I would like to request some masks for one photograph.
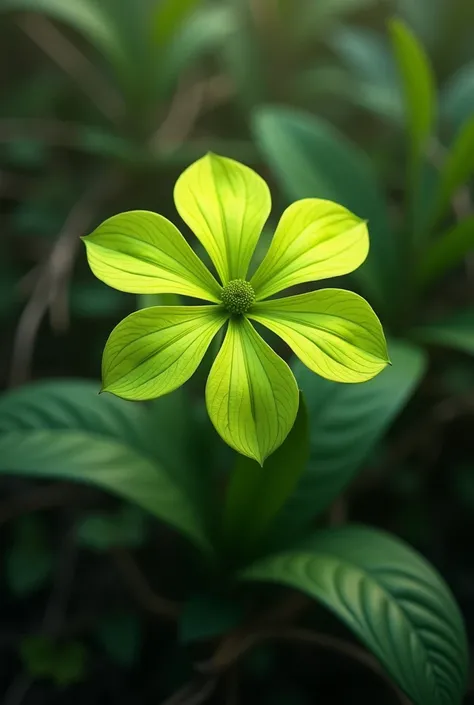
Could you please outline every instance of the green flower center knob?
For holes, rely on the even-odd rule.
[[[223,289],[221,296],[222,301],[227,310],[233,314],[243,314],[249,311],[255,300],[255,293],[251,284],[243,279],[236,279],[229,282]]]

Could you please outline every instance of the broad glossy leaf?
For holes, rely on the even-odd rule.
[[[298,388],[292,372],[288,366],[267,344],[245,318],[231,319],[224,342],[211,370],[206,387],[206,403],[210,418],[216,429],[226,443],[239,452],[263,464],[264,460],[282,444],[292,427],[298,411]]]
[[[363,298],[352,292],[338,289],[324,289],[304,294],[261,302],[253,305],[249,318],[264,325],[282,338],[308,368],[326,378],[339,382],[365,382],[381,372],[389,363],[386,342],[381,324],[373,310]]]
[[[177,209],[183,219],[203,244],[212,260],[223,283],[239,278],[246,278],[247,270],[261,232],[271,210],[271,198],[267,184],[250,168],[231,159],[209,153],[186,169],[177,180],[174,192],[174,196]]]
[[[438,190],[435,201],[434,210],[434,219],[442,218],[449,206],[451,201],[457,190],[471,178],[474,173],[474,117],[471,117],[461,128],[452,146],[449,151],[445,162],[442,168],[440,176]]]
[[[103,390],[129,400],[145,400],[161,396],[178,388],[191,377],[199,365],[214,336],[226,321],[227,315],[219,306],[149,307],[135,312],[121,321],[112,332],[105,346],[102,365]]]
[[[299,548],[262,559],[243,572],[241,576],[244,580],[275,582],[303,591],[323,604],[343,621],[379,660],[394,680],[416,705],[460,705],[465,693],[468,661],[467,640],[462,618],[451,592],[434,568],[407,545],[386,533],[360,526],[347,526],[319,532]]]
[[[389,24],[391,39],[402,84],[410,141],[411,162],[413,167],[417,166],[422,155],[428,139],[434,128],[436,109],[436,92],[433,71],[426,53],[416,37],[402,21],[393,18]]]
[[[50,478],[91,483],[134,503],[180,530],[205,550],[209,549],[203,518],[199,512],[199,503],[195,501],[180,473],[175,470],[175,460],[171,457],[161,458],[159,445],[160,425],[156,419],[151,432],[145,406],[128,403],[109,395],[98,396],[98,384],[83,380],[65,380],[60,382],[47,382],[26,386],[5,395],[0,399],[0,473],[20,474],[40,479]]]
[[[300,388],[304,394],[308,409],[310,434],[310,461],[294,493],[284,508],[277,522],[275,535],[282,540],[302,530],[310,524],[313,518],[326,508],[356,475],[378,442],[407,402],[422,377],[427,362],[422,349],[401,341],[389,341],[389,353],[392,364],[371,381],[358,385],[345,385],[326,380],[316,375],[298,361],[294,366],[295,374]]]
[[[418,281],[421,287],[429,286],[451,269],[460,264],[469,251],[474,249],[474,217],[470,216],[459,222],[432,242],[421,258],[418,267]]]
[[[176,293],[220,303],[220,287],[214,278],[194,252],[176,227],[164,217],[148,211],[130,211],[113,216],[105,221],[90,235],[84,238],[90,267],[97,278],[109,285],[122,291],[139,294]]]
[[[474,308],[469,308],[458,311],[451,315],[437,322],[417,328],[411,332],[414,338],[422,342],[452,348],[470,354],[474,354]]]
[[[280,107],[265,107],[254,112],[253,125],[257,140],[289,200],[312,198],[328,199],[341,204],[360,217],[368,220],[370,239],[370,252],[367,262],[355,273],[372,302],[388,307],[393,300],[393,292],[397,290],[399,264],[395,241],[390,226],[386,204],[368,156],[327,123],[307,114]]]
[[[369,240],[366,223],[345,208],[330,201],[318,199],[304,199],[291,204],[282,215],[267,253],[251,280],[257,300],[264,299],[289,287],[306,282],[318,280],[350,273],[362,264],[367,256],[369,248]]]
[[[289,496],[293,491],[308,461],[309,454],[308,417],[303,395],[300,393],[298,413],[294,424],[284,443],[260,466],[256,461],[238,454],[235,466],[232,470],[226,494],[223,518],[224,545],[227,556],[229,550],[238,558],[246,556],[255,549]]]

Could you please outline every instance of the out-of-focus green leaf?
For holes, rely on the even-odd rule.
[[[368,220],[370,243],[370,252],[367,262],[354,273],[380,313],[380,306],[391,307],[397,286],[398,255],[388,219],[387,206],[368,157],[327,123],[312,116],[277,106],[261,108],[253,113],[253,124],[256,137],[262,150],[289,200],[315,197],[332,200],[346,207],[358,216]]]
[[[104,10],[100,3],[89,0],[39,0],[0,0],[0,12],[10,11],[23,12],[34,12],[43,13],[68,25],[83,35],[107,55],[115,58],[122,53],[120,44],[112,18]]]
[[[293,366],[299,386],[303,393],[308,407],[310,436],[310,461],[295,490],[277,520],[275,536],[282,540],[303,530],[315,516],[325,509],[354,477],[368,457],[375,446],[413,393],[425,369],[426,359],[422,350],[402,341],[389,341],[389,353],[392,364],[371,381],[361,384],[340,384],[326,380],[314,374],[299,362]]]
[[[242,620],[244,612],[242,605],[238,602],[219,595],[202,594],[194,596],[185,604],[179,619],[178,630],[180,642],[185,643],[209,639],[225,633],[238,626]]]
[[[244,571],[241,577],[245,580],[279,583],[303,591],[323,604],[344,622],[378,659],[394,680],[416,705],[460,705],[466,690],[468,659],[467,639],[461,613],[448,587],[432,566],[407,545],[386,533],[355,525],[318,532],[298,548],[262,559]]]
[[[426,287],[433,283],[439,278],[459,264],[470,250],[474,248],[474,217],[470,216],[454,225],[453,227],[433,241],[423,255],[418,265],[418,282],[421,287]]]
[[[399,78],[396,69],[394,60],[386,39],[365,27],[338,27],[331,36],[329,42],[349,71],[352,81],[349,100],[399,125],[404,123],[404,110]],[[359,82],[354,87],[354,78]]]
[[[457,71],[448,81],[441,92],[440,101],[440,107],[443,115],[453,130],[457,132],[462,126],[474,113],[474,61],[467,64]]]
[[[412,331],[412,335],[417,341],[452,348],[470,354],[474,354],[474,308],[468,308],[456,312],[450,316],[438,322],[416,328]]]
[[[436,93],[434,76],[429,59],[420,43],[415,36],[405,24],[399,20],[393,19],[389,24],[391,38],[403,90],[407,122],[410,139],[410,166],[413,171],[418,170],[427,141],[435,127],[436,113]]]
[[[70,309],[73,316],[88,318],[98,318],[110,316],[117,314],[123,309],[126,304],[127,298],[125,294],[109,287],[103,286],[101,282],[92,277],[86,281],[76,281],[72,283],[70,294]]]
[[[138,507],[125,505],[121,510],[115,513],[98,512],[92,513],[82,518],[77,527],[77,539],[82,546],[98,552],[104,552],[115,547],[127,547],[136,548],[144,543],[146,536],[146,516]]]
[[[99,621],[96,634],[98,640],[101,644],[112,661],[120,666],[128,668],[133,667],[138,660],[142,637],[140,622],[134,614],[128,613],[121,613],[105,617]]]
[[[75,381],[30,385],[5,395],[0,401],[0,472],[43,478],[57,478],[94,484],[139,506],[180,531],[206,551],[210,550],[203,517],[195,500],[175,476],[172,463],[157,462],[156,441],[151,434],[144,408],[107,397],[103,400],[91,392],[92,383]],[[158,437],[160,428],[153,430]]]
[[[443,21],[445,17],[446,8],[451,7],[451,0],[415,0],[395,0],[396,12],[426,45],[431,46],[436,45],[443,31]]]
[[[13,593],[20,597],[25,597],[43,587],[48,581],[51,576],[53,567],[53,554],[48,542],[44,526],[38,517],[31,515],[18,520],[14,526],[14,534],[12,543],[8,545],[6,554],[5,573],[8,586]]]
[[[251,551],[263,536],[288,497],[293,491],[307,462],[309,454],[308,433],[308,420],[304,398],[300,393],[300,400],[298,414],[292,429],[283,444],[264,462],[263,466],[247,457],[239,455],[229,481],[226,497],[223,520],[223,530],[225,546],[240,557]]]
[[[154,11],[153,20],[154,29],[153,36],[158,45],[162,46],[167,44],[174,35],[181,27],[186,19],[201,4],[202,0],[161,0]]]
[[[65,686],[80,682],[84,679],[87,653],[82,643],[74,641],[57,644],[48,637],[39,635],[26,637],[20,644],[20,654],[27,671],[32,677],[40,679],[44,678],[51,680],[58,686]]]
[[[433,207],[434,220],[440,219],[445,213],[452,199],[456,192],[467,180],[471,178],[474,172],[474,115],[461,128],[453,144],[448,153],[447,157],[440,174],[438,190]]]

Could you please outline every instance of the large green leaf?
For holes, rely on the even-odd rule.
[[[98,385],[84,381],[66,381],[31,385],[5,395],[0,401],[0,472],[43,478],[54,478],[91,483],[133,502],[184,533],[199,546],[207,550],[209,546],[202,518],[183,482],[174,475],[173,466],[158,461],[155,443],[143,408],[103,395],[97,396]],[[159,435],[159,429],[154,429],[154,433]]]
[[[474,308],[460,310],[438,322],[423,326],[416,329],[412,332],[414,338],[425,343],[438,345],[455,349],[470,354],[474,354]]]
[[[460,264],[467,253],[474,248],[474,217],[470,216],[456,224],[433,241],[423,255],[418,265],[418,281],[420,286],[425,287],[433,283],[451,269]]]
[[[461,615],[452,595],[443,580],[423,558],[405,544],[387,534],[361,526],[348,526],[317,533],[300,548],[262,559],[243,572],[241,577],[246,580],[280,583],[301,590],[322,603],[345,623],[380,661],[395,681],[417,705],[460,705],[465,691],[468,661],[467,642]]]
[[[467,64],[457,71],[449,80],[443,88],[440,99],[440,104],[443,115],[449,124],[451,128],[457,131],[474,113],[474,61]]]
[[[428,139],[434,128],[436,108],[436,97],[434,77],[429,60],[417,38],[402,21],[394,19],[390,22],[389,27],[396,60],[402,83],[410,142],[410,157],[412,169],[418,169]]]
[[[255,134],[262,150],[279,181],[288,199],[319,198],[331,200],[341,204],[360,217],[368,220],[371,248],[367,262],[356,273],[373,303],[390,307],[397,284],[397,254],[388,219],[387,207],[368,157],[328,124],[312,116],[277,106],[262,108],[254,112],[253,123]]]
[[[372,450],[411,396],[423,373],[425,366],[425,357],[421,349],[400,341],[389,341],[389,354],[393,364],[369,382],[354,385],[331,382],[314,374],[299,362],[294,365],[295,375],[308,407],[310,434],[310,461],[293,495],[285,506],[277,523],[277,536],[291,536],[306,527],[314,517],[329,505],[358,472]]]

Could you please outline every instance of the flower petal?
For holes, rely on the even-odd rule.
[[[227,319],[227,313],[219,306],[201,306],[171,307],[151,307],[133,313],[120,322],[112,332],[106,344],[102,362],[103,389],[123,398],[133,400],[144,400],[161,396],[176,389],[189,379],[198,367],[212,339]]]
[[[369,245],[367,224],[344,207],[330,201],[318,199],[304,199],[294,203],[286,209],[281,218],[266,256],[251,280],[258,301],[284,289],[304,282],[318,280],[348,273],[360,266],[367,256]]]
[[[220,286],[186,241],[177,228],[168,220],[162,216],[148,211],[131,211],[116,215],[103,222],[92,234],[84,238],[90,266],[96,277],[110,286],[123,291],[137,294],[150,293],[176,293],[220,303]]]
[[[381,324],[373,310],[363,298],[352,292],[338,289],[325,289],[296,296],[256,303],[248,317],[264,325],[281,337],[308,368],[325,378],[340,382],[361,382],[371,379],[389,364],[387,348]]]
[[[206,402],[209,415],[216,429],[226,443],[239,452],[262,463],[284,440],[295,422],[299,401],[299,394],[296,381],[289,367],[267,344],[245,318],[230,319],[225,340],[211,370],[206,389]]]
[[[174,191],[175,204],[179,214],[200,240],[211,258],[221,279],[224,284],[233,279],[246,277],[249,264],[257,242],[271,209],[271,196],[266,182],[252,170],[236,161],[209,153],[186,169],[178,179]]]

